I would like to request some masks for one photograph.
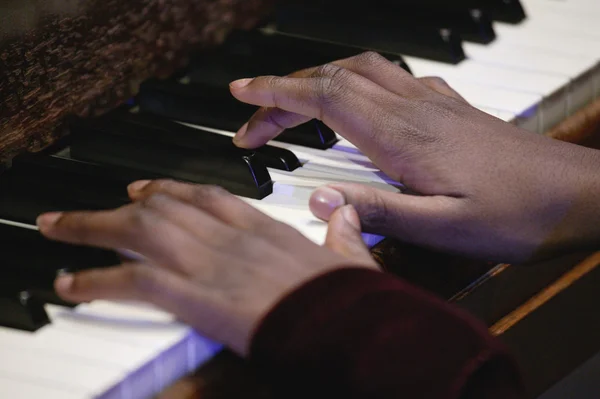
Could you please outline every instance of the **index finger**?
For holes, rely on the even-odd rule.
[[[189,233],[182,228],[148,207],[136,203],[112,210],[94,211],[81,211],[57,213],[47,213],[40,216],[37,222],[41,233],[50,239],[78,245],[85,245],[115,250],[123,249],[130,250],[157,263],[172,266],[178,269],[182,269],[184,263],[179,255],[180,251],[183,246],[195,247],[197,243],[191,241]]]
[[[382,114],[380,110],[391,106],[400,111],[405,100],[367,79],[339,66],[330,64],[319,67],[315,77],[285,77],[265,76],[233,82],[231,86],[231,92],[239,100],[247,103],[264,107],[273,107],[307,117],[321,120],[331,128],[359,147],[368,155],[375,150],[383,138],[377,138],[375,126],[379,125],[381,121],[376,119]],[[256,147],[275,137],[278,131],[273,129],[271,136],[260,135],[256,138],[248,130],[238,133],[237,144],[244,147]]]

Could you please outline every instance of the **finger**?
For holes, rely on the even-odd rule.
[[[338,68],[351,72],[380,87],[395,94],[405,97],[415,96],[419,93],[420,87],[415,78],[403,69],[375,52],[368,52],[342,60],[335,61],[329,64],[297,71],[287,76],[288,78],[315,79],[326,77]],[[237,133],[234,139],[236,145],[246,148],[254,148],[264,144],[281,133],[285,130],[306,122],[314,117],[297,112],[286,111],[276,107],[267,107],[263,106]],[[236,88],[233,84],[231,93],[235,96]]]
[[[248,122],[239,129],[233,140],[236,145],[243,147],[247,146],[242,138],[250,130],[253,143],[266,143],[280,134],[287,129],[295,127],[312,120],[311,117],[296,113],[283,110],[278,108],[268,107],[261,107],[249,120]]]
[[[380,121],[376,119],[381,114],[380,110],[386,107],[392,106],[401,113],[403,104],[399,97],[365,78],[343,68],[330,64],[320,67],[318,77],[308,78],[270,77],[260,77],[253,79],[234,82],[231,85],[232,94],[240,101],[264,107],[274,107],[286,111],[321,120],[331,128],[341,134],[368,153],[368,148],[375,148],[380,139],[371,127]],[[238,147],[254,148],[264,144],[266,138],[274,138],[248,129],[238,134],[236,140]],[[280,132],[281,128],[273,127],[271,135]],[[364,132],[373,132],[365,135]],[[256,139],[255,135],[261,139]]]
[[[423,91],[418,82],[441,94],[466,102],[467,101],[444,80],[438,77],[424,77],[416,79],[405,70],[375,52],[367,52],[353,57],[332,62],[331,64],[344,68],[365,78],[375,83],[383,88],[403,97],[417,97],[423,95]],[[266,107],[261,107],[239,131],[234,138],[234,143],[244,146],[244,141],[240,138],[250,131],[253,138],[253,142],[264,143],[277,136],[285,130],[307,122],[312,118],[292,112],[285,111],[278,108]],[[306,78],[317,77],[320,67],[313,67],[292,73],[287,77],[296,78]]]
[[[180,275],[163,268],[155,267],[142,263],[129,263],[109,268],[88,270],[59,276],[55,281],[54,286],[57,293],[60,297],[69,302],[80,303],[98,300],[131,301],[150,303],[174,315],[180,320],[189,324],[196,322],[193,326],[203,332],[209,329],[212,313],[217,301],[213,290],[196,284],[191,284],[189,277]],[[207,322],[201,326],[197,325],[198,319]]]
[[[336,184],[322,187],[314,192],[310,200],[310,208],[315,216],[324,220],[330,220],[334,211],[345,205],[353,205],[359,216],[364,231],[386,236],[390,236],[414,243],[427,244],[447,240],[448,226],[460,210],[458,199],[440,196],[424,196],[420,197],[379,190],[368,186],[357,184]]]
[[[37,222],[41,233],[51,239],[79,245],[86,245],[111,249],[125,249],[158,263],[178,268],[185,266],[185,261],[180,258],[179,254],[184,253],[181,248],[198,246],[188,232],[165,218],[158,212],[150,206],[140,203],[136,203],[119,208],[115,210],[101,211],[54,213],[44,214],[39,217]]]
[[[457,92],[444,80],[442,78],[436,77],[430,76],[432,77],[424,77],[417,79],[422,83],[428,87],[442,94],[462,101],[466,103],[467,101]]]
[[[279,223],[245,202],[220,187],[185,183],[168,180],[156,180],[154,181],[140,181],[132,183],[128,188],[130,197],[135,201],[143,201],[157,194],[165,194],[191,205],[214,217],[226,225],[263,235],[280,235]],[[207,224],[194,218],[188,218],[193,212],[181,213],[176,219],[188,228],[203,228],[207,234],[214,236],[220,227],[214,226],[214,223]]]
[[[376,263],[371,256],[362,238],[359,216],[351,205],[347,205],[341,207],[334,211],[329,220],[325,246],[351,260],[377,267]]]

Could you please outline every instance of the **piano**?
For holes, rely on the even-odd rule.
[[[172,384],[200,367],[210,371],[223,360],[234,369],[240,365],[216,343],[207,340],[166,313],[140,304],[99,301],[78,305],[63,303],[52,291],[53,277],[64,271],[117,264],[118,253],[49,242],[38,234],[33,221],[39,213],[52,210],[99,209],[126,204],[125,186],[135,179],[165,177],[204,184],[220,184],[270,216],[289,224],[317,243],[323,243],[326,225],[312,217],[306,203],[314,187],[334,181],[358,182],[397,192],[404,187],[388,178],[349,142],[317,120],[291,130],[255,152],[234,148],[229,139],[254,109],[231,100],[226,85],[234,79],[265,74],[282,74],[372,49],[417,76],[441,76],[472,105],[503,120],[543,135],[560,128],[567,120],[597,107],[600,90],[600,3],[594,0],[465,0],[442,2],[435,0],[372,0],[368,11],[334,2],[211,1],[206,0],[140,1],[0,0],[0,158],[7,163],[0,177],[0,228],[4,277],[0,284],[0,398],[150,398],[163,393]],[[447,257],[365,233],[364,239],[385,268],[454,302],[478,316],[511,346],[530,381],[530,397],[539,396],[600,350],[598,317],[591,307],[599,260],[586,253],[521,267]],[[565,333],[578,342],[572,350],[557,348],[556,338]],[[565,321],[551,319],[548,309],[557,309]],[[571,313],[577,298],[587,304]],[[531,345],[536,334],[544,345]]]

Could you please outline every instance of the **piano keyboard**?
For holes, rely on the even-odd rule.
[[[401,190],[350,143],[316,122],[273,142],[255,154],[228,147],[220,137],[231,135],[248,110],[228,108],[217,119],[205,97],[184,97],[183,105],[197,104],[197,112],[182,113],[176,102],[182,87],[227,90],[226,84],[237,72],[262,71],[281,62],[280,68],[310,61],[294,59],[295,52],[314,50],[310,63],[361,51],[355,47],[383,50],[380,39],[356,28],[360,42],[335,44],[313,40],[327,40],[326,31],[285,32],[285,25],[273,24],[262,29],[285,44],[271,60],[257,57],[248,64],[219,65],[211,70],[224,72],[221,76],[202,77],[203,60],[168,84],[176,91],[157,92],[149,81],[137,100],[136,107],[109,114],[109,121],[123,121],[123,130],[101,120],[72,121],[73,138],[71,145],[52,156],[19,158],[0,178],[0,233],[6,246],[8,280],[0,285],[0,398],[84,398],[127,399],[151,397],[185,374],[210,359],[221,348],[159,310],[138,304],[98,301],[71,307],[51,294],[52,279],[59,270],[108,265],[118,260],[113,253],[46,242],[37,232],[33,222],[38,213],[53,209],[94,209],[123,204],[125,182],[142,177],[167,176],[200,183],[221,183],[245,200],[272,217],[290,224],[316,243],[323,243],[327,226],[312,216],[306,204],[313,189],[329,182],[358,182],[393,191]],[[520,19],[518,10],[514,12],[494,0],[482,0],[480,4],[493,4],[495,40],[485,40],[467,34],[467,26],[458,25],[473,42],[462,42],[463,62],[440,61],[443,44],[428,50],[426,41],[406,47],[408,55],[402,57],[390,50],[382,54],[410,71],[416,76],[441,76],[478,109],[537,133],[542,133],[600,96],[600,32],[597,28],[600,6],[596,0],[521,0],[528,17],[518,23],[500,22]],[[381,237],[364,235],[367,244],[374,245]],[[414,54],[433,54],[428,59]],[[159,118],[161,122],[153,125],[152,118]],[[157,141],[142,137],[151,134]]]

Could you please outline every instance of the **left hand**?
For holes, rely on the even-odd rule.
[[[146,301],[168,311],[206,336],[227,345],[241,355],[245,355],[255,330],[263,317],[289,292],[317,276],[342,267],[378,268],[361,239],[358,216],[351,206],[341,208],[330,222],[325,246],[317,245],[286,224],[275,221],[221,188],[187,184],[170,181],[135,182],[128,190],[134,203],[114,210],[90,212],[51,213],[40,216],[38,223],[41,232],[49,238],[66,242],[134,252],[142,256],[143,260],[131,260],[107,269],[83,271],[76,274],[59,277],[55,284],[56,292],[66,300],[78,303],[98,299]]]

